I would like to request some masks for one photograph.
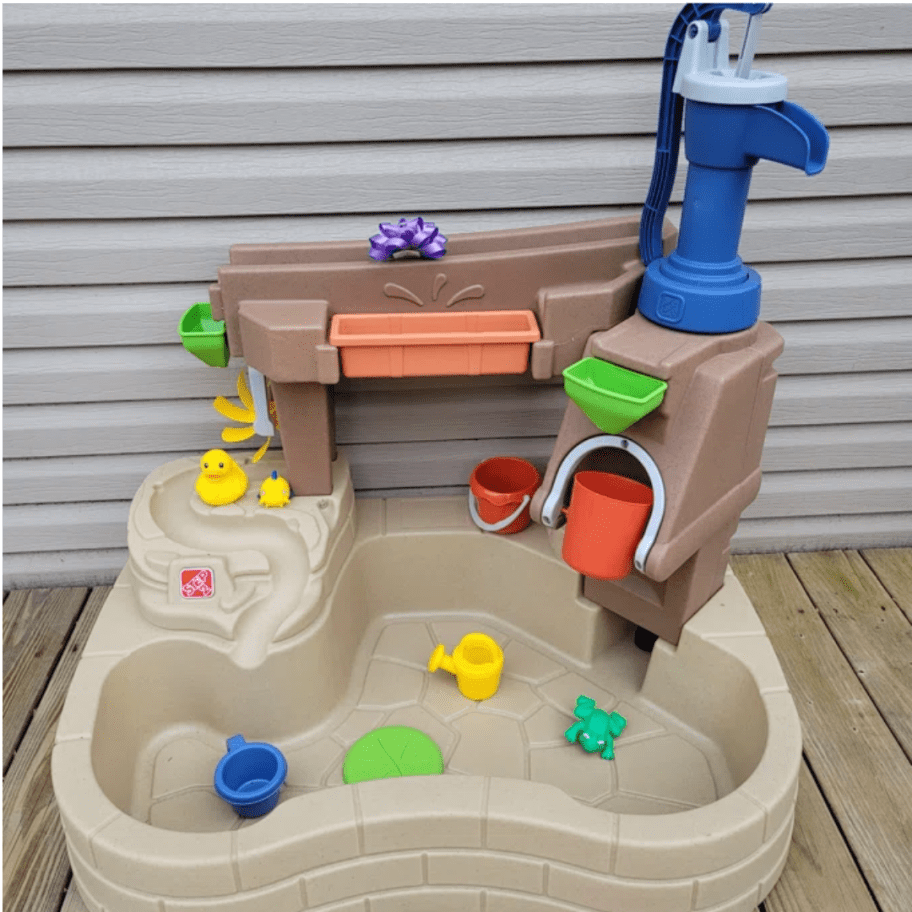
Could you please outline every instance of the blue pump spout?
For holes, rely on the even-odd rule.
[[[804,109],[788,101],[748,106],[730,106],[688,101],[685,110],[685,153],[689,163],[719,169],[750,169],[762,158],[802,170],[809,175],[819,173],[825,165],[828,145],[827,132],[820,122]]]
[[[814,116],[799,106],[787,101],[772,105],[757,105],[751,110],[747,152],[752,157],[773,161],[802,170],[810,176],[822,171],[826,163],[829,140],[826,129]]]
[[[641,251],[648,266],[637,307],[651,321],[688,332],[723,333],[747,329],[758,320],[760,308],[760,275],[743,264],[737,253],[753,167],[762,159],[794,167],[812,176],[824,169],[828,148],[828,133],[821,123],[803,108],[784,100],[756,104],[720,103],[688,98],[684,106],[685,153],[689,163],[677,249],[667,257],[659,257],[646,231],[641,228]],[[657,211],[648,199],[643,221],[654,232]],[[660,179],[670,193],[667,174]]]
[[[803,170],[810,175],[820,172],[825,165],[828,137],[822,125],[805,110],[784,100],[774,105],[724,106],[688,101],[686,108],[686,156],[689,162],[677,256],[698,263],[725,263],[736,259],[738,246],[753,166],[762,158]]]

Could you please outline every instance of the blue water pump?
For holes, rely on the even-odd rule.
[[[688,4],[677,17],[666,46],[654,172],[640,227],[640,252],[647,265],[637,309],[651,321],[675,329],[697,333],[718,334],[747,329],[759,319],[761,277],[743,263],[737,252],[752,170],[760,158],[802,169],[809,175],[819,173],[825,165],[829,141],[827,131],[819,121],[801,107],[786,101],[787,79],[780,75],[751,69],[762,16],[771,4]],[[662,225],[675,177],[683,107],[687,173],[677,250],[663,258]],[[730,69],[728,23],[719,17],[724,9],[738,10],[750,16],[737,65]]]

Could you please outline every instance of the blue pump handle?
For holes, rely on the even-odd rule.
[[[773,4],[755,3],[738,4],[720,3],[691,3],[683,7],[670,30],[664,54],[662,82],[657,130],[655,159],[651,183],[641,218],[639,240],[641,257],[646,265],[663,255],[662,228],[676,175],[683,111],[683,98],[672,91],[681,51],[689,26],[697,20],[707,21],[709,26],[709,41],[716,41],[721,29],[719,21],[722,12],[727,9],[754,15],[765,13]]]

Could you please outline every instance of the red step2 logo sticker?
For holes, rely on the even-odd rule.
[[[181,570],[181,595],[185,598],[210,598],[214,593],[213,571],[209,568],[188,568]]]

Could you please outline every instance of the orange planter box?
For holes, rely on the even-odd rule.
[[[385,377],[500,374],[522,373],[526,370],[530,344],[542,338],[532,310],[439,313],[336,314],[331,321],[329,341],[340,350],[343,373],[349,377]]]

